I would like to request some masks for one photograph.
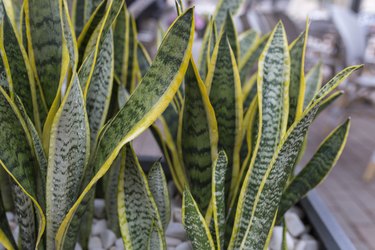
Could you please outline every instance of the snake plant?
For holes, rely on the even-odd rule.
[[[349,119],[338,127],[323,141],[315,154],[298,174],[294,171],[304,153],[309,127],[319,113],[340,96],[343,92],[334,92],[340,83],[361,66],[354,66],[344,69],[322,86],[322,67],[320,63],[315,66],[305,75],[304,61],[308,34],[308,23],[305,31],[294,41],[289,44],[282,22],[278,23],[270,34],[260,37],[256,32],[249,30],[241,34],[237,34],[232,15],[236,12],[241,1],[229,1],[221,0],[217,6],[217,10],[208,23],[197,65],[191,58],[185,76],[183,85],[172,102],[159,119],[161,126],[153,125],[152,130],[163,152],[170,169],[175,184],[183,196],[183,222],[194,249],[266,249],[275,224],[281,224],[285,212],[325,178],[341,154],[346,141],[350,125]],[[178,12],[182,13],[182,5],[177,3]]]
[[[149,65],[149,59],[142,45],[138,42],[134,18],[129,13],[123,0],[83,1],[49,0],[24,0],[21,5],[18,1],[0,0],[0,125],[1,129],[0,146],[1,178],[9,184],[1,183],[1,189],[9,185],[11,193],[0,192],[12,200],[20,230],[19,239],[14,239],[5,216],[4,196],[0,203],[0,242],[8,249],[73,249],[79,237],[80,244],[86,248],[92,217],[92,209],[96,183],[105,175],[105,183],[117,182],[119,220],[115,222],[119,227],[126,246],[141,249],[148,244],[165,248],[164,229],[169,219],[169,200],[163,171],[159,163],[155,163],[146,179],[134,154],[130,142],[145,130],[163,113],[179,88],[189,64],[194,34],[193,8],[179,16],[166,33],[153,62]],[[133,242],[138,242],[139,229],[152,228],[145,244],[131,245],[128,234]],[[135,219],[141,211],[152,218],[149,222],[140,223]],[[105,185],[108,194],[113,185]],[[111,171],[106,175],[111,166],[118,172]],[[112,206],[108,205],[108,215]],[[127,91],[131,93],[130,97],[126,96]],[[143,65],[146,60],[147,70]]]

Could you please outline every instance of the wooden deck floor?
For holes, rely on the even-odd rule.
[[[306,158],[311,157],[324,137],[335,127],[344,121],[344,116],[351,116],[352,122],[347,144],[341,157],[336,166],[325,181],[317,189],[318,193],[325,202],[332,213],[357,248],[361,250],[371,249],[375,249],[375,178],[370,182],[364,182],[362,176],[371,157],[372,152],[375,151],[375,106],[370,107],[362,105],[361,107],[354,109],[349,109],[345,114],[341,113],[335,108],[326,111],[320,115],[311,129],[309,136],[309,145],[307,149]]]

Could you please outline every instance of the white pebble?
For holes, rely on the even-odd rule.
[[[94,216],[97,218],[104,218],[105,214],[105,201],[102,199],[95,199],[94,204]]]
[[[275,226],[273,232],[269,246],[271,250],[280,250],[282,249],[283,235],[283,228],[280,226]],[[293,249],[294,247],[294,240],[288,232],[286,232],[286,236],[287,246],[288,249]]]
[[[173,223],[173,222],[168,225],[165,235],[166,233],[166,236],[171,236],[169,237],[180,239],[181,241],[185,241],[187,238],[186,232],[182,224],[180,223]]]
[[[317,250],[319,249],[319,245],[317,241],[313,239],[303,239],[297,242],[296,246],[295,250]]]
[[[123,240],[120,238],[118,238],[115,243],[116,249],[119,250],[124,250],[125,249],[124,246]]]
[[[166,243],[168,247],[175,247],[181,243],[182,241],[176,238],[172,238],[167,236],[166,239]]]
[[[95,236],[97,236],[101,234],[101,232],[105,231],[107,228],[107,222],[104,220],[99,220],[98,222],[93,225],[91,234]]]
[[[298,217],[302,219],[304,217],[304,213],[302,209],[298,207],[294,206],[290,208],[287,212],[288,213],[293,213],[297,215]]]
[[[82,249],[81,245],[77,242],[75,246],[74,250],[82,250]]]
[[[102,244],[102,243],[99,237],[91,237],[89,240],[88,248],[91,250],[96,250],[103,249]]]
[[[114,245],[116,241],[116,237],[115,233],[110,230],[106,229],[108,230],[102,231],[102,233],[100,235],[102,242],[103,247],[107,249]]]
[[[291,235],[295,237],[299,237],[306,229],[300,218],[294,213],[286,213],[284,217],[285,217],[285,221],[287,226],[288,231]]]
[[[16,241],[17,243],[19,236],[19,226],[17,225],[13,230],[12,228],[12,233],[14,238]]]
[[[303,234],[301,237],[301,239],[311,240],[315,240],[315,239],[312,235],[308,234]]]
[[[8,221],[11,222],[9,221],[14,221],[15,219],[14,214],[11,212],[6,212],[6,216]]]
[[[192,245],[190,241],[186,241],[188,242],[183,242],[176,247],[176,250],[190,250],[192,249]]]
[[[173,221],[175,222],[182,223],[182,213],[180,208],[174,208],[173,211]]]

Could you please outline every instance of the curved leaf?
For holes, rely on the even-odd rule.
[[[321,183],[333,168],[341,154],[346,143],[347,138],[350,126],[350,119],[338,127],[326,138],[312,158],[303,169],[291,182],[283,193],[278,211],[278,218],[280,219],[288,209],[296,203],[311,190]]]
[[[201,214],[197,205],[189,190],[186,189],[183,193],[182,210],[182,220],[189,239],[192,241],[193,249],[196,250],[214,250],[215,246],[209,229],[205,221],[205,220]]]
[[[11,231],[6,215],[6,211],[3,204],[3,200],[0,194],[0,244],[1,244],[7,249],[13,250],[18,248]]]
[[[182,123],[180,127],[178,144],[181,148],[180,153],[189,182],[192,195],[197,198],[197,203],[201,211],[205,212],[211,199],[211,188],[212,164],[217,156],[218,133],[217,124],[214,111],[211,105],[205,86],[201,79],[193,61],[191,61],[185,76],[185,99],[182,116]]]
[[[51,249],[55,247],[55,239],[56,233],[63,219],[75,201],[79,193],[79,187],[83,178],[83,174],[89,157],[89,130],[82,92],[80,88],[78,77],[75,75],[60,107],[56,115],[52,126],[49,152],[46,194],[47,214],[47,248]]]
[[[235,219],[233,232],[230,243],[230,249],[239,248],[249,224],[256,193],[260,186],[263,178],[280,141],[285,134],[288,115],[288,100],[289,78],[289,52],[284,28],[281,22],[275,27],[259,60],[259,64],[257,84],[258,98],[259,120],[257,141],[253,153],[251,162],[242,186]]]
[[[153,63],[136,90],[131,96],[124,106],[102,131],[93,161],[94,165],[94,177],[90,180],[77,200],[70,210],[60,227],[56,239],[57,245],[60,245],[72,218],[79,205],[89,191],[95,184],[108,170],[111,164],[118,154],[123,145],[132,140],[154,122],[167,106],[180,84],[187,67],[190,57],[194,31],[193,11],[190,9],[177,19],[168,32],[157,54]]]

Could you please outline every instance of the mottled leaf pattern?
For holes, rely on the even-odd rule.
[[[225,21],[223,30],[224,29],[225,30],[227,37],[228,40],[232,50],[235,56],[236,60],[238,60],[240,47],[237,36],[237,32],[234,23],[233,18],[229,11],[228,12]]]
[[[218,31],[220,30],[225,21],[226,16],[229,11],[231,15],[234,15],[240,7],[243,1],[244,0],[220,0],[216,6],[216,9],[214,15],[214,19],[216,22],[217,27]]]
[[[253,30],[247,30],[239,36],[240,55],[239,59],[242,59],[248,50],[254,46],[259,38],[257,32]]]
[[[306,76],[305,93],[304,100],[304,104],[303,108],[305,109],[319,89],[320,89],[322,83],[323,77],[323,72],[322,63],[318,63],[310,70]]]
[[[336,163],[342,152],[346,142],[350,126],[350,120],[347,121],[334,130],[324,141],[312,158],[298,175],[293,179],[284,192],[282,196],[278,211],[278,217],[281,218],[287,210],[308,193],[312,189],[319,185],[332,169]]]
[[[12,232],[9,225],[5,212],[6,212],[1,195],[0,196],[0,244],[1,244],[7,249],[12,249],[10,250],[17,249],[17,245],[13,237]]]
[[[255,155],[252,160],[249,169],[246,174],[245,180],[241,190],[230,246],[232,248],[239,248],[247,228],[249,224],[256,193],[260,186],[273,155],[276,151],[278,144],[285,133],[286,127],[288,110],[289,68],[289,53],[287,45],[286,36],[283,26],[280,22],[275,28],[259,60],[258,78],[257,82],[258,90],[259,126],[257,142],[253,154]]]
[[[89,131],[83,97],[80,87],[78,77],[75,75],[68,91],[54,119],[51,131],[48,165],[46,196],[47,210],[47,248],[54,248],[54,241],[56,233],[63,219],[72,205],[76,200],[81,182],[83,177],[84,170],[88,160],[89,154]]]
[[[159,161],[154,163],[150,170],[148,174],[148,184],[152,195],[157,207],[164,230],[166,229],[170,220],[171,210],[170,199],[167,186],[166,179],[161,163]]]
[[[206,89],[201,79],[193,61],[191,61],[185,76],[185,99],[182,116],[182,122],[179,133],[180,138],[181,154],[183,161],[185,170],[191,187],[191,192],[194,197],[197,197],[197,203],[201,211],[206,211],[211,197],[211,191],[212,162],[216,159],[218,138],[217,129],[217,124],[214,112],[208,97]]]
[[[182,210],[182,218],[184,226],[190,240],[191,240],[192,244],[194,250],[214,250],[215,246],[209,229],[203,217],[200,212],[200,211],[189,190],[185,190],[183,193]]]

